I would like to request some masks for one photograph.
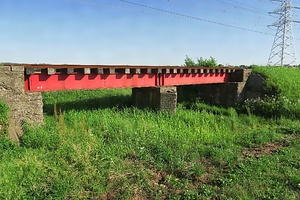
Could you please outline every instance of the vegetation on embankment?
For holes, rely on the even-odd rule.
[[[5,135],[7,133],[8,127],[8,114],[9,108],[4,102],[0,100],[0,135]]]
[[[8,137],[7,133],[8,133],[9,118],[8,114],[9,108],[1,99],[0,101],[0,160],[2,159],[3,155],[4,155],[10,152],[11,149],[14,149],[15,145]],[[2,192],[1,190],[0,193]]]
[[[280,117],[282,116],[295,119],[300,119],[300,68],[294,68],[272,67],[265,67],[253,66],[254,73],[258,73],[265,77],[267,83],[266,88],[272,96],[269,96],[265,98],[253,100],[246,101],[246,108],[252,113],[266,117]]]
[[[263,118],[254,114],[267,108],[256,103],[248,107],[249,112],[241,113],[234,108],[222,108],[206,105],[198,101],[193,102],[191,108],[186,108],[184,102],[178,104],[177,114],[136,109],[130,106],[130,89],[115,90],[77,91],[44,93],[45,113],[45,127],[26,128],[20,146],[12,145],[0,146],[0,199],[87,199],[91,198],[100,199],[253,199],[300,199],[300,128],[299,117],[286,115]],[[255,66],[255,71],[261,70],[267,78],[268,84],[279,90],[279,96],[284,95],[288,100],[296,102],[290,108],[297,109],[297,96],[293,96],[300,88],[296,77],[291,83],[294,87],[284,86],[285,81],[270,68],[261,69]],[[291,73],[286,77],[300,76],[299,70],[279,69],[283,73]],[[285,91],[291,89],[295,92]]]

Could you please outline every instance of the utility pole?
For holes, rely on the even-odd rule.
[[[296,56],[294,40],[292,26],[292,22],[299,23],[299,21],[293,21],[292,12],[293,8],[300,9],[297,7],[292,7],[292,0],[269,0],[275,2],[281,2],[280,8],[279,8],[274,11],[268,14],[274,15],[278,15],[279,19],[271,25],[268,26],[276,27],[277,29],[272,47],[268,61],[268,65],[281,66],[290,66],[296,64]]]

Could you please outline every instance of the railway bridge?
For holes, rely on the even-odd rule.
[[[140,66],[118,65],[59,65],[37,64],[26,64],[22,65],[10,65],[0,66],[0,98],[10,106],[10,136],[16,141],[22,133],[21,127],[24,120],[30,124],[43,124],[43,105],[41,92],[47,91],[70,90],[85,90],[96,89],[119,88],[132,88],[133,104],[138,107],[149,107],[164,110],[175,111],[177,100],[177,86],[190,85],[199,85],[199,96],[205,100],[211,101],[220,104],[229,106],[244,99],[244,88],[251,71],[247,69],[221,67],[221,68],[188,67],[176,66]]]

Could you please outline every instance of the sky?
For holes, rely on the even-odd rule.
[[[277,20],[278,16],[271,16],[267,13],[279,8],[279,4],[266,0],[0,0],[0,62],[64,64],[105,64],[128,65],[183,65],[185,57],[188,56],[194,59],[201,57],[205,58],[214,57],[218,63],[225,65],[249,65],[253,64],[262,65],[267,65],[276,30],[275,28],[266,27]],[[294,29],[296,52],[300,52],[300,41],[297,37],[300,32],[300,25],[295,24]],[[300,10],[294,10],[294,20],[300,20]],[[295,5],[300,6],[300,1],[294,0]],[[298,65],[300,60],[297,55]]]

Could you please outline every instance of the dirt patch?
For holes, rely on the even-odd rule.
[[[249,148],[242,151],[243,156],[245,157],[258,158],[265,155],[269,155],[275,152],[284,147],[284,144],[272,143],[268,143],[261,147]]]
[[[203,158],[198,162],[203,166],[204,170],[204,173],[200,176],[197,178],[197,182],[204,184],[205,183],[209,182],[212,177],[213,171],[214,171],[214,167],[212,163],[207,160]]]
[[[23,132],[22,126],[24,125],[20,124],[17,123],[21,123],[20,122],[13,119],[10,119],[9,122],[9,129],[8,134],[9,132],[9,137],[18,144],[19,144],[19,138]]]
[[[156,172],[152,171],[152,178],[151,183],[155,185],[159,185],[165,187],[163,184],[164,184],[166,180],[168,175],[167,172],[162,171]]]

